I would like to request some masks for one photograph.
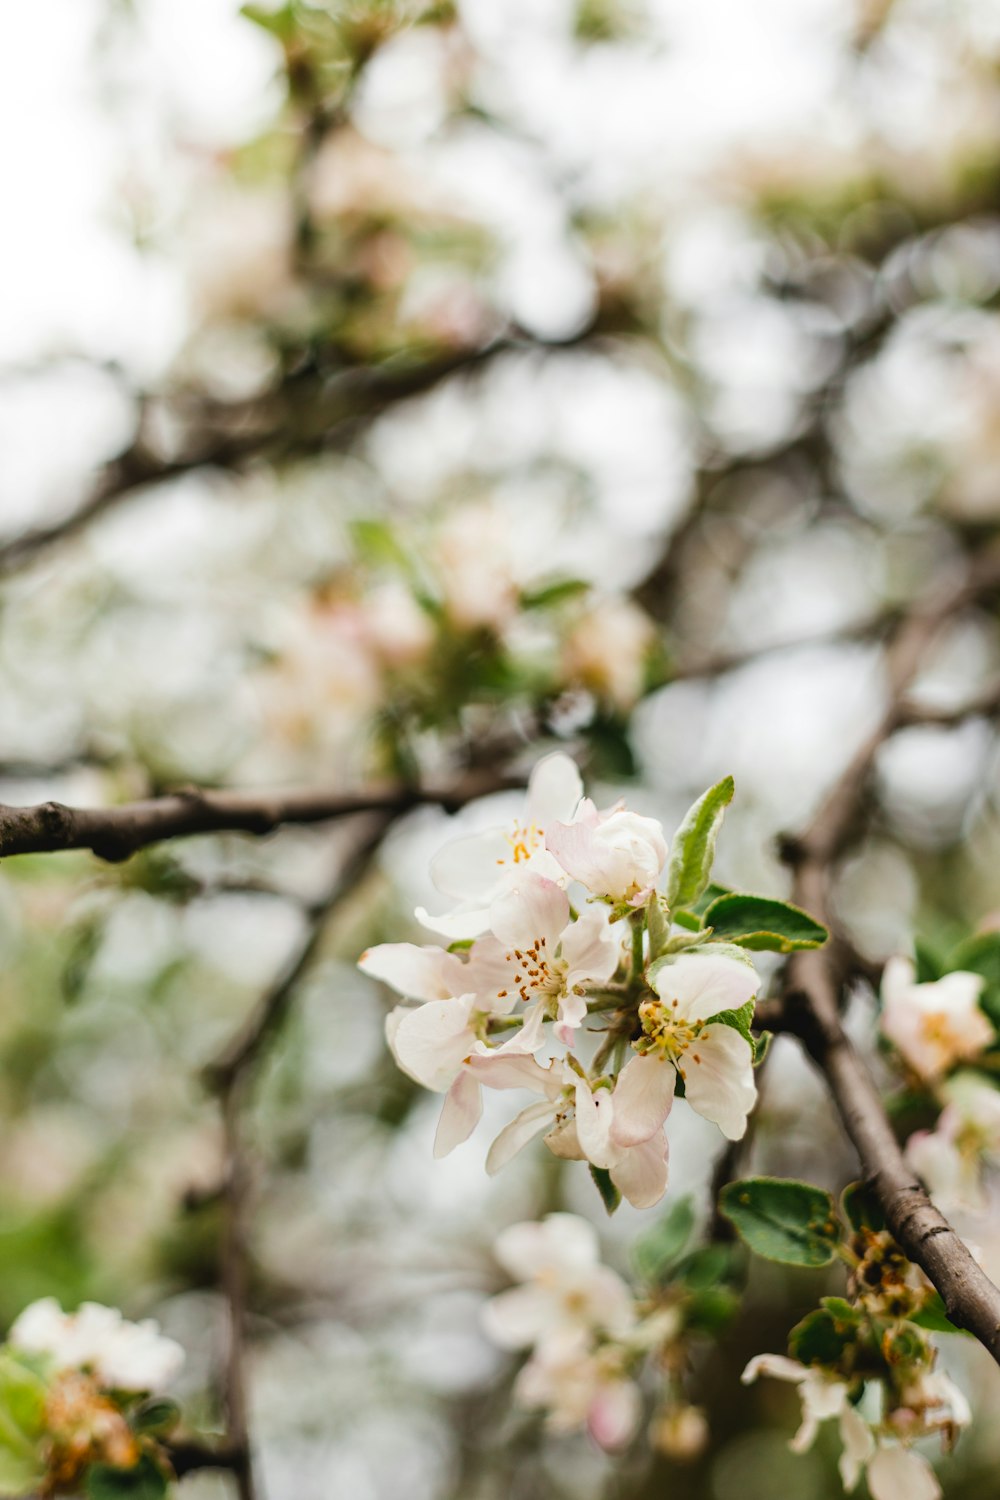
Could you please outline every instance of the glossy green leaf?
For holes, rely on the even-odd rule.
[[[784,953],[821,946],[827,940],[828,930],[802,910],[786,902],[740,893],[730,893],[719,898],[710,905],[703,916],[704,925],[712,927],[715,937],[752,950],[770,950]]]
[[[734,780],[729,776],[707,791],[689,810],[675,834],[667,868],[666,899],[670,908],[687,907],[697,900],[708,884],[718,835],[725,811],[734,796]]]
[[[590,1173],[597,1187],[606,1211],[609,1216],[615,1212],[621,1202],[621,1194],[612,1181],[609,1170],[590,1164]]]
[[[825,1266],[833,1257],[840,1239],[840,1226],[830,1194],[815,1186],[798,1181],[763,1177],[728,1183],[719,1195],[719,1209],[732,1223],[749,1248],[762,1257],[787,1264],[806,1266]]]

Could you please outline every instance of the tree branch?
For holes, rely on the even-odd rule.
[[[891,1231],[907,1256],[922,1268],[941,1295],[952,1323],[973,1333],[1000,1364],[1000,1291],[977,1265],[967,1247],[932,1203],[907,1165],[868,1068],[846,1035],[840,1017],[841,993],[846,984],[841,949],[831,945],[831,950],[797,953],[789,963],[789,987],[784,1006],[784,1028],[797,1034],[824,1076],[847,1133],[858,1153],[865,1177],[875,1191]],[[877,751],[892,732],[907,720],[907,695],[936,634],[957,609],[1000,586],[1000,557],[993,553],[974,562],[966,576],[906,616],[886,652],[889,694],[881,720],[834,786],[804,836],[784,843],[783,855],[795,870],[792,899],[824,922],[830,921],[830,869],[852,834]]]
[[[479,797],[523,785],[523,778],[485,769],[468,774],[450,787],[385,786],[354,793],[328,788],[272,790],[203,790],[194,788],[155,798],[108,808],[71,808],[55,801],[22,808],[0,803],[0,858],[23,854],[84,849],[111,863],[124,861],[141,849],[164,840],[227,831],[266,835],[283,825],[322,823],[368,812],[383,812],[398,816],[420,805],[436,805],[452,811]]]

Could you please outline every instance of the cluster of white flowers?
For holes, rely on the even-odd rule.
[[[986,982],[980,974],[955,970],[932,982],[917,983],[914,966],[908,958],[894,957],[886,964],[882,984],[882,1030],[921,1084],[932,1092],[942,1108],[935,1129],[915,1132],[906,1143],[907,1160],[942,1209],[981,1212],[985,1206],[982,1184],[982,1166],[1000,1161],[1000,1091],[987,1077],[964,1065],[976,1064],[998,1038],[994,1026],[979,1005]]]
[[[547,1424],[556,1432],[585,1428],[603,1449],[618,1451],[634,1436],[642,1415],[642,1400],[635,1376],[648,1351],[672,1343],[681,1329],[678,1309],[666,1307],[643,1313],[623,1279],[599,1261],[597,1236],[589,1223],[569,1213],[552,1213],[540,1223],[513,1224],[498,1237],[496,1259],[521,1284],[493,1298],[484,1308],[484,1325],[491,1338],[503,1348],[532,1351],[516,1380],[513,1397],[523,1408],[545,1412]]]
[[[870,1421],[862,1413],[857,1385],[820,1366],[810,1366],[783,1356],[764,1354],[751,1359],[742,1376],[744,1384],[764,1375],[798,1384],[804,1419],[790,1446],[798,1454],[811,1448],[822,1422],[836,1417],[843,1449],[838,1466],[845,1489],[853,1492],[863,1471],[873,1500],[940,1500],[941,1489],[928,1461],[908,1445],[917,1438],[938,1432],[949,1447],[958,1429],[970,1422],[969,1406],[959,1388],[943,1373],[925,1369],[916,1373],[889,1410]]]
[[[579,773],[571,758],[555,753],[538,762],[531,776],[523,815],[513,823],[453,841],[431,863],[434,885],[455,904],[438,917],[418,908],[417,918],[462,951],[406,943],[381,945],[363,954],[359,966],[412,1002],[395,1008],[387,1019],[388,1042],[399,1065],[421,1085],[446,1095],[434,1149],[441,1156],[469,1137],[482,1113],[481,1087],[527,1090],[539,1096],[501,1131],[488,1154],[487,1169],[493,1173],[543,1129],[547,1145],[558,1156],[588,1161],[608,1173],[617,1190],[638,1208],[658,1202],[667,1183],[667,1143],[663,1128],[680,1079],[688,1103],[732,1140],[742,1137],[755,1097],[753,1049],[746,1026],[732,1023],[756,997],[760,979],[741,951],[708,942],[711,932],[666,939],[657,956],[646,944],[646,916],[651,904],[670,929],[657,888],[667,862],[668,846],[659,822],[618,805],[601,812],[584,795]],[[595,1054],[589,1018],[603,1033]]]
[[[162,1391],[178,1373],[186,1357],[180,1344],[162,1335],[154,1319],[132,1324],[117,1309],[85,1301],[75,1313],[65,1313],[55,1298],[49,1297],[29,1305],[17,1318],[8,1335],[8,1345],[25,1353],[44,1356],[52,1373],[77,1369],[91,1373],[101,1389],[134,1392]]]

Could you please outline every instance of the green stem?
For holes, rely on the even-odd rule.
[[[632,930],[632,961],[631,976],[634,983],[642,983],[644,972],[644,947],[643,943],[645,918],[643,911],[636,911],[631,918]]]

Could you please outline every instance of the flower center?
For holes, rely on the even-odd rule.
[[[658,1050],[664,1058],[674,1062],[682,1077],[686,1076],[685,1065],[689,1060],[701,1064],[701,1056],[691,1049],[703,1029],[702,1021],[689,1021],[678,1017],[679,1000],[675,998],[668,1001],[663,999],[644,1001],[639,1008],[639,1015],[644,1035],[637,1047],[643,1054]]]
[[[561,958],[549,956],[545,951],[548,942],[545,937],[535,937],[528,949],[515,948],[505,954],[505,961],[513,968],[512,985],[523,1002],[536,995],[554,996],[563,993],[568,964]],[[509,994],[508,988],[498,991],[498,999],[506,999]]]
[[[510,855],[497,859],[496,864],[503,865],[510,863],[519,864],[529,861],[533,854],[544,844],[544,830],[534,823],[526,824],[515,822],[512,831],[505,836],[511,850]]]

